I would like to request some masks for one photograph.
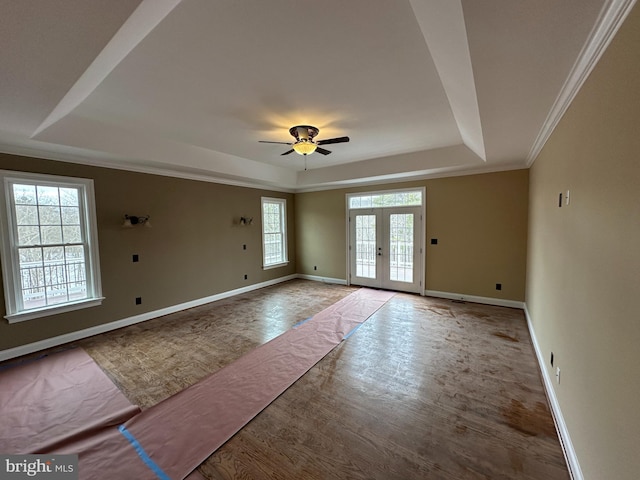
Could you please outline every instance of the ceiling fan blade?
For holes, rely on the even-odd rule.
[[[259,141],[259,143],[263,143],[278,144],[292,145],[294,143],[288,142],[284,142],[266,141]]]
[[[329,139],[322,140],[316,141],[317,145],[323,145],[341,143],[349,142],[350,141],[349,137],[345,136],[344,137],[340,137]]]
[[[292,149],[288,151],[281,154],[281,156],[287,155],[295,151]]]
[[[323,155],[327,155],[331,153],[331,151],[325,149],[320,147],[317,147],[315,151],[315,152],[319,153]]]

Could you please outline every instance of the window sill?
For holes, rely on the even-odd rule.
[[[67,303],[62,305],[24,311],[19,313],[11,314],[5,316],[9,324],[20,322],[67,312],[101,305],[105,297],[98,297],[71,303]]]
[[[279,263],[267,265],[263,265],[263,270],[266,270],[281,267],[287,266],[289,262],[287,261]]]

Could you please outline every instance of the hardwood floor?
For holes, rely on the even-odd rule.
[[[343,342],[201,465],[200,472],[208,479],[452,479],[569,479],[569,475],[545,397],[523,311],[402,294],[397,294],[353,335]],[[223,366],[345,296],[356,288],[296,280],[139,324],[79,342],[134,404],[147,408]]]

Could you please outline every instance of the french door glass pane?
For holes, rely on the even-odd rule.
[[[356,266],[356,276],[366,278],[376,279],[376,215],[356,215],[355,219],[356,221],[356,243],[355,241],[356,256],[355,260]]]
[[[391,214],[389,219],[390,253],[390,280],[395,281],[413,283],[413,275],[414,267],[413,262],[414,214]]]

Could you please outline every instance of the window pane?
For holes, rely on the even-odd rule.
[[[62,243],[62,229],[60,225],[56,226],[40,226],[41,240],[42,244],[46,245],[57,244]]]
[[[67,225],[80,225],[80,221],[79,208],[77,207],[62,207],[61,210],[62,224]]]
[[[60,210],[58,206],[39,206],[38,209],[39,216],[39,220],[41,225],[61,225],[61,219]]]
[[[65,303],[69,301],[68,296],[67,287],[64,283],[62,284],[54,285],[46,288],[46,297],[47,305],[53,305],[58,304]]]
[[[265,264],[269,264],[278,263],[284,261],[282,254],[282,235],[278,234],[265,234]]]
[[[40,205],[59,205],[59,190],[57,187],[43,186],[37,186],[37,203]]]
[[[44,268],[32,268],[22,272],[23,288],[22,293],[23,309],[30,309],[46,306],[46,301],[44,283]]]
[[[19,256],[20,266],[26,268],[30,265],[42,265],[42,249],[39,247],[35,248],[19,248]]]
[[[78,189],[74,188],[59,188],[60,201],[60,205],[65,206],[79,206],[78,195]]]
[[[14,198],[16,205],[36,205],[36,187],[33,185],[23,185],[15,184],[13,187],[14,194]]]
[[[84,247],[80,246],[65,246],[65,257],[68,262],[84,262]]]
[[[413,241],[414,235],[413,226],[414,214],[390,214],[390,280],[395,281],[413,283]]]
[[[36,245],[40,244],[40,231],[39,227],[35,226],[17,226],[18,236],[18,246]]]
[[[274,204],[266,204],[264,210],[264,233],[276,233],[280,232],[281,224],[280,213],[279,206]]]
[[[66,225],[62,227],[63,231],[63,243],[67,244],[70,243],[82,243],[81,230],[79,226],[66,226]]]
[[[38,210],[36,206],[16,205],[16,215],[17,225],[38,225]]]
[[[355,219],[356,223],[356,276],[366,278],[376,279],[376,262],[377,258],[376,251],[376,215],[357,215]]]
[[[19,248],[20,273],[22,297],[24,308],[36,308],[45,305],[44,292],[44,271],[42,259],[42,252],[41,248]]]
[[[70,246],[65,248],[65,254],[67,273],[68,290],[69,300],[76,300],[86,298],[87,294],[86,285],[86,267],[84,255],[84,248],[81,246]]]
[[[46,247],[42,248],[43,256],[45,263],[58,262],[64,260],[64,247],[58,246],[54,247]]]
[[[349,197],[349,202],[350,208],[377,208],[397,206],[417,206],[422,205],[422,190],[416,190],[414,191],[397,192],[374,194],[369,194]]]
[[[47,304],[55,304],[67,301],[66,284],[66,271],[64,261],[64,247],[47,247],[43,249],[46,292],[46,296]]]
[[[22,296],[24,309],[29,309],[58,304],[87,298],[86,266],[83,246],[71,246],[67,247],[20,248],[20,263]]]

